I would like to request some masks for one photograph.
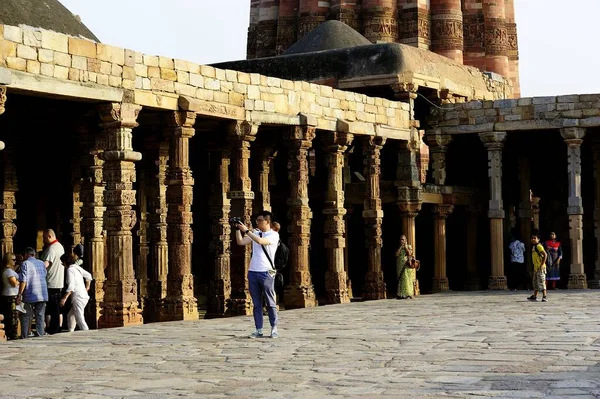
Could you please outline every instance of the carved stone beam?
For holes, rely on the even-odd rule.
[[[448,147],[452,140],[452,136],[446,134],[442,134],[437,130],[426,132],[425,138],[429,147],[430,155],[432,162],[432,173],[435,185],[444,185],[446,178],[446,155],[448,151]]]

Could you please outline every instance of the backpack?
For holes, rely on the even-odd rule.
[[[285,245],[280,239],[278,245],[274,258],[274,265],[276,270],[280,270],[286,267],[288,263],[289,253],[289,249],[286,244]]]

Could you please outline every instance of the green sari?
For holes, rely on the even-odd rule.
[[[414,268],[407,267],[406,263],[408,259],[408,254],[406,248],[402,248],[399,254],[396,259],[396,269],[398,282],[397,291],[397,296],[401,298],[411,297],[414,296],[414,282],[416,278],[416,272]],[[407,246],[411,251],[412,249],[408,244]]]

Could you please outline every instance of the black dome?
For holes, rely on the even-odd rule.
[[[33,27],[40,28],[66,34],[76,37],[82,37],[99,42],[96,37],[82,22],[57,0],[0,0],[0,23],[13,26],[25,25]]]
[[[336,20],[331,20],[321,24],[303,37],[286,51],[284,53],[285,55],[305,53],[319,51],[340,49],[359,46],[368,45],[373,44],[359,33],[344,23]]]

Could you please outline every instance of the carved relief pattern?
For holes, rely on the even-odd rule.
[[[316,300],[309,267],[310,226],[312,217],[312,213],[308,204],[309,200],[308,191],[309,170],[308,161],[308,151],[315,136],[315,128],[308,126],[298,126],[289,128],[284,137],[288,151],[288,176],[290,183],[290,194],[287,201],[289,226],[288,225],[290,254],[289,256],[290,280],[284,296],[287,308],[295,308],[316,306]]]
[[[258,152],[258,161],[259,165],[258,174],[255,184],[255,199],[253,205],[255,214],[263,210],[271,211],[271,198],[269,185],[270,183],[271,165],[276,153],[272,148],[262,148],[256,152]]]
[[[327,255],[328,267],[325,277],[325,281],[328,303],[349,303],[350,299],[346,282],[347,278],[344,255],[345,241],[345,223],[344,216],[346,212],[344,205],[344,188],[343,179],[344,153],[352,142],[354,136],[348,133],[332,132],[326,132],[323,136],[323,143],[325,154],[325,163],[328,169],[327,182],[323,213],[325,217],[325,247]]]
[[[297,40],[299,40],[308,33],[318,27],[319,25],[327,20],[327,16],[323,15],[307,14],[300,14],[298,22],[298,29]]]
[[[166,179],[167,183],[166,197],[167,205],[167,238],[169,247],[168,256],[167,296],[163,301],[163,308],[161,314],[161,320],[195,320],[199,318],[194,291],[194,279],[191,272],[193,232],[191,226],[193,221],[191,208],[193,201],[193,188],[194,182],[189,162],[189,142],[195,132],[193,128],[196,116],[193,112],[171,112],[167,117],[165,134],[169,139],[169,160]]]
[[[296,42],[297,33],[298,31],[298,18],[295,16],[288,17],[284,17],[280,16],[278,20],[277,27],[276,50],[276,55],[282,54],[290,47]]]
[[[463,50],[463,30],[462,13],[456,14],[445,14],[436,20],[435,16],[432,21],[432,51],[451,50]]]
[[[276,54],[275,48],[276,46],[276,40],[278,31],[277,20],[269,20],[267,21],[259,21],[258,25],[256,29],[256,43],[255,54],[257,58],[273,56],[277,55]]]
[[[209,200],[209,215],[211,227],[211,237],[209,245],[209,249],[213,256],[214,262],[214,274],[210,283],[207,316],[212,317],[222,317],[231,313],[231,276],[230,260],[231,252],[231,229],[229,221],[231,206],[227,194],[229,190],[229,170],[230,160],[228,151],[221,149],[213,149],[210,155],[210,169],[212,173],[211,192]]]
[[[230,124],[228,138],[231,149],[231,172],[229,198],[231,202],[231,216],[240,217],[247,226],[251,223],[252,209],[254,194],[252,190],[251,179],[249,172],[250,144],[255,140],[259,125],[250,123],[246,121],[240,121]],[[229,312],[234,315],[241,315],[250,314],[252,310],[252,304],[248,289],[247,273],[251,256],[251,246],[240,246],[236,245],[232,248],[231,261],[231,298]]]
[[[2,173],[1,175],[3,180],[1,196],[2,201],[0,205],[0,248],[1,256],[8,252],[14,253],[14,246],[13,239],[17,231],[17,227],[14,221],[17,217],[16,202],[16,193],[18,189],[17,175],[14,160],[15,150],[11,145],[2,151]],[[3,94],[0,91],[0,96]]]
[[[508,33],[504,19],[491,19],[486,21],[485,28],[485,45],[486,55],[507,55],[509,42]]]
[[[101,154],[104,161],[103,176],[106,186],[104,193],[104,201],[106,208],[104,219],[104,227],[107,232],[107,252],[108,258],[106,280],[104,284],[105,294],[98,327],[117,327],[142,323],[142,315],[138,307],[137,284],[135,277],[133,259],[133,243],[131,230],[137,222],[136,212],[131,208],[136,202],[136,191],[132,188],[136,177],[134,162],[141,159],[141,154],[133,151],[132,144],[132,129],[137,126],[136,119],[142,107],[131,104],[110,104],[100,107],[100,116],[103,122],[102,126],[106,134],[107,144],[105,149]]]
[[[363,216],[365,227],[366,246],[368,253],[368,266],[365,278],[364,299],[369,300],[386,299],[386,285],[384,279],[382,268],[381,249],[383,245],[382,232],[382,225],[383,213],[380,189],[381,167],[380,153],[387,140],[383,137],[370,136],[369,138],[363,140],[363,152],[365,157],[363,161],[365,167],[364,172],[366,180],[366,189]]]
[[[426,46],[430,46],[431,26],[431,21],[429,13],[424,11],[403,11],[400,15],[400,30],[399,35],[400,39],[409,39],[418,38],[419,42],[423,42]]]
[[[485,52],[485,34],[483,13],[477,14],[463,14],[463,22],[464,46],[465,52]]]
[[[0,115],[2,115],[5,111],[5,106],[7,99],[7,94],[6,96],[7,90],[6,86],[0,86]]]
[[[508,52],[509,60],[519,60],[518,46],[518,42],[517,27],[515,23],[506,23],[507,32],[508,38]]]
[[[366,38],[374,43],[379,42],[396,42],[399,36],[396,10],[386,9],[380,10],[371,10],[363,12],[363,34]]]

